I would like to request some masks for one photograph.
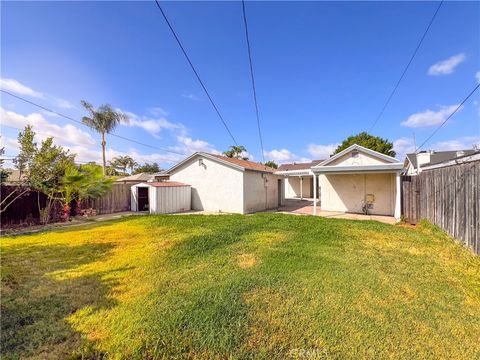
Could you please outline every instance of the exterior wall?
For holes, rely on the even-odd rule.
[[[358,151],[358,157],[352,157],[352,153],[350,152],[347,153],[335,160],[328,164],[328,166],[334,166],[338,165],[342,166],[355,165],[368,165],[385,164],[389,163],[387,161],[362,152]]]
[[[248,171],[248,170],[243,173],[244,183],[244,213],[250,213],[270,209],[278,208],[278,180],[281,180],[281,185],[280,189],[281,193],[281,203],[283,204],[285,195],[284,194],[283,184],[284,182],[283,177],[271,174],[267,174],[254,171]]]
[[[395,207],[395,200],[396,190],[394,173],[379,173],[375,174],[351,174],[319,175],[321,210],[362,213],[362,208],[367,194],[373,194],[375,198],[372,209],[369,209],[369,214],[394,216]]]
[[[162,214],[173,213],[188,211],[191,209],[191,186],[176,186],[174,187],[150,187],[154,190],[153,194],[149,193],[150,199],[150,213]]]
[[[299,177],[292,176],[285,178],[285,198],[300,198],[301,194],[300,187],[301,182]],[[303,197],[308,198],[313,197],[312,191],[312,187],[313,177],[311,176],[303,176]]]
[[[241,171],[200,156],[197,156],[173,171],[170,175],[170,180],[181,182],[191,185],[191,207],[195,210],[202,210],[216,212],[244,213],[243,192],[243,172]],[[201,158],[203,162],[203,166],[198,163]]]
[[[406,169],[406,175],[417,175],[417,171],[409,161],[408,164],[408,165]]]

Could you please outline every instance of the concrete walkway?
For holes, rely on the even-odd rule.
[[[317,205],[317,216],[328,217],[345,219],[360,220],[373,220],[378,221],[389,224],[394,224],[398,221],[394,217],[390,216],[372,215],[368,215],[353,213],[338,212],[321,210],[320,206]],[[285,213],[300,215],[313,215],[313,199],[285,199],[285,204],[278,209],[278,212]]]

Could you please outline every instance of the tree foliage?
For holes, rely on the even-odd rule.
[[[395,157],[396,153],[393,149],[393,143],[383,138],[371,135],[365,132],[362,132],[356,135],[350,136],[346,139],[335,149],[334,154],[338,153],[342,151],[352,145],[357,144],[369,149],[382,153],[389,156]]]
[[[158,164],[159,163],[153,162],[155,163],[146,163],[143,165],[136,167],[134,171],[133,170],[133,174],[146,173],[157,173],[163,171]]]
[[[265,165],[272,168],[276,169],[278,168],[278,164],[272,160],[265,162]]]
[[[10,174],[10,171],[6,169],[3,168],[4,159],[2,158],[0,158],[0,183],[4,183]],[[1,147],[0,150],[0,157],[4,155],[5,153],[5,147]]]
[[[236,146],[232,145],[234,146],[230,146],[229,150],[223,152],[223,155],[230,158],[235,158],[244,160],[248,160],[250,159],[246,156],[247,150],[244,146],[240,145],[241,146]]]
[[[101,134],[102,157],[103,175],[106,176],[106,157],[105,153],[106,149],[105,133],[110,133],[122,122],[128,122],[129,120],[127,116],[120,111],[116,111],[108,104],[101,105],[97,110],[89,103],[83,100],[80,102],[84,108],[90,113],[90,117],[85,116],[82,118],[82,122],[94,130]]]

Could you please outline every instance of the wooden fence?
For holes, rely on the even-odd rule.
[[[86,199],[82,201],[81,206],[82,209],[92,208],[95,209],[97,214],[106,214],[127,211],[131,211],[131,200],[130,189],[133,184],[121,184],[115,183],[110,191],[99,198],[95,199]]]
[[[478,254],[480,253],[480,160],[466,163],[422,171],[418,176],[402,176],[402,213],[406,221],[413,224],[417,223],[421,219],[426,219],[440,227]]]
[[[45,206],[48,197],[42,193],[39,194],[35,191],[29,191],[10,205],[1,215],[0,221],[2,227],[20,226],[40,224],[38,202],[42,210]],[[93,208],[97,214],[106,214],[126,211],[130,211],[130,190],[131,184],[118,184],[114,183],[112,189],[101,197],[96,199],[84,199],[81,204],[82,209]],[[62,206],[59,202],[55,202],[51,212],[50,222],[61,221],[63,216]],[[3,198],[13,191],[22,191],[18,186],[1,185],[1,197]],[[75,208],[74,203],[71,208]]]

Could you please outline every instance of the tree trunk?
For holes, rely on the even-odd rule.
[[[106,175],[106,153],[105,155],[106,149],[105,150],[106,143],[105,138],[105,134],[103,131],[101,134],[102,139],[101,143],[102,149],[102,155],[103,165],[102,163],[103,174],[104,178]]]

